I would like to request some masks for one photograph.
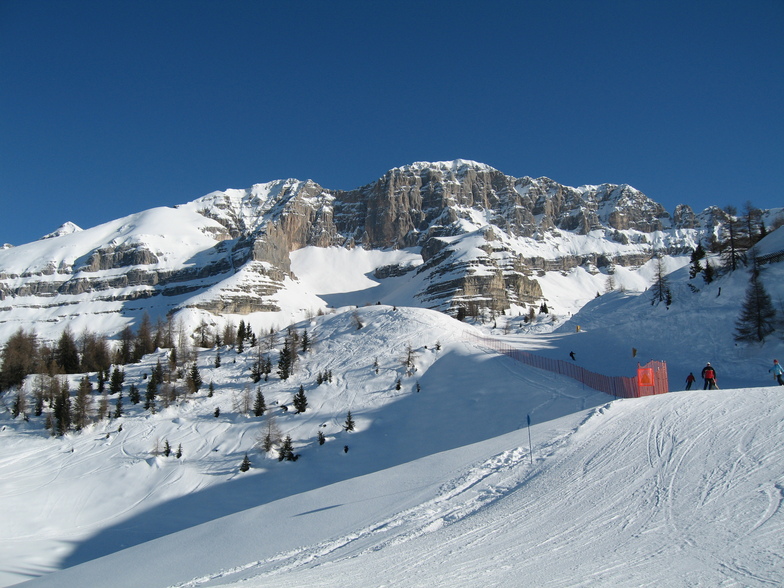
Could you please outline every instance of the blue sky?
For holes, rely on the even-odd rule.
[[[85,228],[146,208],[183,203],[212,191],[285,178],[312,179],[327,188],[348,189],[372,182],[391,168],[416,161],[475,159],[513,176],[547,176],[565,184],[629,183],[671,210],[682,202],[700,210],[711,204],[742,206],[748,199],[761,208],[784,204],[784,0],[699,1],[404,1],[94,1],[1,0],[0,7],[0,242],[19,244],[34,240],[69,220]]]

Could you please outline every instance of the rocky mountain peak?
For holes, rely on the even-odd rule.
[[[411,250],[422,262],[379,267],[377,279],[411,277],[418,289],[414,297],[422,306],[453,312],[458,308],[524,309],[547,298],[536,278],[549,272],[569,273],[579,267],[595,274],[615,265],[639,267],[653,256],[653,247],[678,256],[688,251],[727,217],[718,207],[697,215],[687,206],[679,206],[672,217],[662,206],[627,184],[605,184],[573,188],[548,178],[512,177],[490,166],[467,160],[419,162],[391,169],[376,181],[352,190],[330,190],[311,180],[286,179],[257,184],[249,188],[217,191],[177,207],[152,209],[84,231],[68,223],[44,240],[0,252],[0,331],[18,304],[28,309],[31,320],[65,321],[69,305],[94,300],[104,313],[138,312],[140,299],[160,314],[189,311],[217,315],[281,312],[281,296],[298,278],[291,270],[291,253],[305,247],[361,247],[368,250]]]

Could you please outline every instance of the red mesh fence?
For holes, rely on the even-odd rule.
[[[621,398],[634,398],[669,392],[666,362],[660,361],[651,361],[640,368],[649,368],[653,370],[653,386],[640,386],[637,377],[609,376],[592,372],[572,362],[544,357],[529,352],[514,348],[508,343],[487,337],[471,336],[472,342],[487,347],[528,365],[572,378],[593,389]]]

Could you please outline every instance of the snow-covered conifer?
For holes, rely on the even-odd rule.
[[[347,431],[353,431],[355,427],[355,422],[352,416],[352,414],[350,410],[349,410],[343,427]]]
[[[278,460],[281,461],[285,460],[288,461],[297,461],[298,456],[294,454],[293,447],[293,443],[291,438],[288,434],[284,439],[280,448],[279,453]]]
[[[194,362],[189,372],[187,380],[188,389],[192,393],[198,392],[202,385],[202,379],[196,363]]]
[[[266,405],[264,397],[260,387],[259,389],[258,387],[255,399],[253,409],[254,415],[258,417],[263,415],[266,410]]]
[[[246,453],[242,462],[239,468],[241,472],[245,472],[249,470],[251,466],[251,462],[250,461],[247,453]]]
[[[308,406],[308,402],[305,393],[304,388],[301,384],[298,392],[294,395],[293,400],[293,405],[297,414],[305,412]]]

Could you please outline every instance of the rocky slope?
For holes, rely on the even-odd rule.
[[[717,208],[697,215],[686,205],[679,206],[672,215],[642,193],[627,185],[567,187],[547,178],[514,178],[481,163],[459,160],[451,162],[418,163],[393,169],[376,181],[351,191],[327,190],[313,181],[279,180],[247,189],[215,192],[174,208],[156,208],[85,230],[68,223],[40,241],[0,251],[0,339],[19,327],[49,322],[53,332],[86,313],[96,315],[91,328],[114,334],[143,311],[159,316],[189,308],[215,315],[282,312],[287,289],[298,281],[291,269],[290,252],[309,246],[375,249],[411,249],[421,255],[421,264],[391,265],[376,270],[376,279],[409,274],[421,280],[417,300],[423,306],[453,312],[468,305],[499,310],[538,304],[545,296],[536,277],[544,272],[565,272],[577,266],[604,273],[616,266],[638,267],[656,252],[684,255],[722,221]]]

